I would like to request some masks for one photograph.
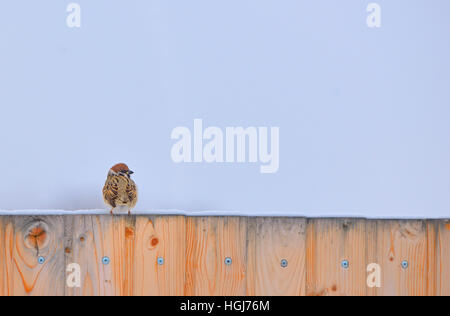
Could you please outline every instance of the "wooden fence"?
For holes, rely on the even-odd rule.
[[[78,215],[74,216],[0,216],[0,295],[263,295],[450,295],[450,220],[387,220],[219,217]],[[377,263],[381,269],[381,288],[370,288],[367,284],[367,265]],[[69,287],[66,282],[72,271],[72,263],[79,264],[81,275],[81,287]]]

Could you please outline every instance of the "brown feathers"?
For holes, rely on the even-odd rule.
[[[125,164],[124,163],[120,163],[115,165],[110,169],[117,173],[123,171],[129,171],[129,167]]]
[[[127,208],[130,215],[131,209],[135,207],[138,198],[137,187],[135,183],[130,176],[132,173],[129,169],[127,165],[123,164],[118,164],[111,168],[104,186],[103,191],[103,197],[106,204],[111,207],[111,215],[116,207],[123,207]]]

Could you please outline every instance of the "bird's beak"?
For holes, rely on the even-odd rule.
[[[134,172],[130,170],[126,173],[128,173],[130,175],[134,174]]]

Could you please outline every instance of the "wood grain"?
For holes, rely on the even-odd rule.
[[[186,232],[186,274],[185,295],[221,295],[234,296],[246,294],[246,268],[247,236],[247,218],[243,217],[191,217],[187,219]],[[225,262],[226,258],[231,258],[232,262],[229,266]]]
[[[80,288],[74,288],[68,289],[69,295],[84,296],[128,296],[133,294],[133,287],[134,277],[133,273],[135,244],[134,231],[134,226],[135,217],[121,216],[73,216],[72,241],[70,252],[66,257],[66,263],[79,263],[82,273],[82,284]],[[105,264],[102,259],[106,257],[109,259],[109,263]]]
[[[7,254],[7,248],[11,248],[6,246],[8,238],[6,231],[7,229],[7,225],[11,223],[10,217],[3,216],[2,218],[0,215],[0,296],[7,296],[12,295],[10,288],[10,277],[11,273],[10,268],[7,267],[9,262]]]
[[[306,233],[306,219],[280,218],[255,218],[255,226],[249,227],[248,268],[251,282],[247,282],[247,294],[252,295],[263,296],[267,295],[272,296],[290,295],[292,296],[305,295],[306,287],[306,264],[305,255]]]
[[[372,227],[373,237],[372,243],[376,242],[376,246],[371,248],[368,254],[369,261],[379,263],[382,269],[382,275],[381,288],[374,289],[375,295],[388,296],[409,296],[428,295],[428,279],[427,274],[429,257],[428,259],[426,222],[414,220],[410,221],[401,220],[399,221],[392,221],[376,221]],[[401,267],[403,260],[408,262],[408,268]]]
[[[435,246],[436,262],[435,291],[432,295],[446,296],[450,296],[450,220],[444,221],[434,221],[436,234],[434,235],[436,239],[434,244]]]
[[[47,295],[57,295],[61,296],[65,294],[63,283],[64,279],[64,258],[62,250],[63,228],[63,221],[62,217],[56,216],[49,216],[47,217],[8,217],[2,218],[2,222],[0,230],[2,238],[1,245],[1,255],[2,262],[0,270],[2,274],[0,277],[1,292],[5,295],[24,296]],[[39,262],[39,258],[44,260]]]
[[[334,219],[326,220],[314,219],[308,221],[307,233],[306,252],[307,282],[306,280],[307,295],[312,296],[320,296],[327,295],[331,296],[340,295],[354,296],[367,294],[366,279],[366,268],[367,264],[366,255],[366,242],[365,225],[366,221],[361,219]],[[347,260],[349,264],[348,268],[342,268],[342,262]]]
[[[39,295],[95,296],[164,295],[368,295],[419,296],[450,295],[450,220],[390,220],[332,219],[217,217],[80,215],[74,216],[0,216],[0,296]],[[367,266],[371,263],[377,263],[381,270],[381,288],[367,287]],[[81,287],[71,287],[66,282],[72,272],[65,269],[72,263],[79,264],[81,275]],[[288,264],[285,268],[280,263],[284,258]],[[348,261],[349,267],[341,267],[344,260]],[[409,263],[407,267],[402,267],[403,260]],[[103,262],[102,258],[108,258],[110,262]],[[227,257],[232,261],[225,263]]]
[[[184,291],[186,259],[186,219],[182,216],[159,216],[157,217],[139,217],[136,222],[136,240],[134,284],[134,295],[174,295],[178,296],[183,295]],[[158,264],[158,258],[161,260]]]

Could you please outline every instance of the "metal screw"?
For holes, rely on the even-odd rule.
[[[164,258],[162,257],[158,257],[157,261],[158,265],[163,265],[164,263]]]
[[[343,260],[341,264],[342,268],[347,269],[349,268],[349,261],[347,260]]]
[[[402,261],[401,265],[403,269],[407,269],[409,266],[409,265],[408,261],[404,260],[405,261]]]
[[[43,264],[45,262],[45,258],[41,256],[38,258],[38,262],[39,264]]]
[[[288,261],[286,259],[282,259],[281,262],[281,267],[286,268],[288,265]]]
[[[102,258],[102,262],[104,265],[108,265],[110,262],[110,258],[105,256],[105,257]]]
[[[231,265],[232,263],[232,259],[230,257],[226,257],[228,258],[225,258],[225,264],[227,265]]]

